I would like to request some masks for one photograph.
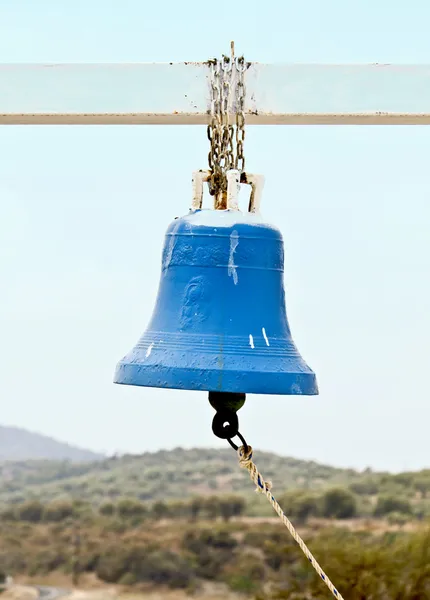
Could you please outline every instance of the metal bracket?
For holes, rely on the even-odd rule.
[[[253,213],[258,213],[260,209],[262,193],[265,180],[264,176],[259,174],[253,174],[241,173],[237,170],[232,169],[227,172],[227,209],[230,210],[240,211],[239,207],[238,198],[241,184],[247,184],[251,186],[251,193],[248,208],[248,212]],[[211,174],[210,170],[200,170],[193,173],[192,182],[192,201],[191,210],[201,210],[203,205],[203,184],[209,181]]]

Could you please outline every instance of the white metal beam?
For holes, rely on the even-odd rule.
[[[183,63],[137,64],[88,64],[32,65],[8,64],[0,65],[0,124],[204,124],[208,122],[209,97],[209,68],[207,63]],[[430,124],[430,65],[269,65],[252,63],[245,74],[246,94],[246,123],[251,124]],[[233,114],[235,109],[233,104],[229,109]]]

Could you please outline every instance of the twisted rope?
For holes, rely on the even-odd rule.
[[[312,554],[287,517],[284,513],[281,507],[271,492],[272,483],[263,479],[252,459],[252,450],[251,446],[241,446],[238,450],[239,461],[240,467],[248,470],[252,481],[256,486],[256,492],[265,494],[275,511],[278,515],[313,567],[337,600],[343,600],[343,598],[334,586],[315,559]]]

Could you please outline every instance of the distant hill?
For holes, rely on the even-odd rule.
[[[99,460],[104,458],[102,455],[86,450],[74,447],[66,443],[60,442],[46,436],[15,427],[0,426],[0,461],[8,461],[35,460],[44,459],[61,461],[66,460],[74,462],[86,462]]]
[[[0,502],[18,502],[32,498],[44,501],[70,498],[86,500],[96,504],[129,496],[143,501],[183,499],[196,495],[208,496],[214,494],[234,493],[253,494],[254,488],[247,473],[239,467],[237,455],[231,449],[197,449],[185,450],[179,448],[175,450],[108,458],[99,462],[75,464],[69,462],[35,461],[8,462],[0,466]],[[282,457],[269,453],[256,451],[255,460],[265,477],[272,480],[275,489],[280,493],[292,488],[320,489],[335,485],[345,485],[364,476],[356,471],[321,465],[314,462]]]
[[[55,500],[83,500],[97,506],[109,500],[115,502],[126,497],[140,500],[144,502],[180,500],[187,500],[194,496],[237,494],[255,498],[254,489],[247,472],[239,467],[237,454],[231,449],[177,449],[137,455],[116,456],[90,462],[74,462],[70,459],[99,457],[90,452],[78,450],[41,436],[35,436],[54,445],[50,455],[63,456],[67,460],[11,460],[0,462],[0,505],[36,499],[45,503]],[[329,466],[317,463],[255,450],[253,458],[265,478],[272,481],[274,491],[277,496],[291,490],[305,490],[318,492],[335,487],[348,488],[360,497],[360,502],[372,507],[378,493],[401,499],[408,498],[420,503],[420,514],[430,514],[430,470],[413,473],[401,473],[397,474],[377,473],[369,469],[363,472]],[[28,437],[34,440],[28,432],[23,432],[22,445]],[[0,429],[0,440],[4,441],[3,435],[5,428]],[[12,455],[10,443],[8,456]],[[29,446],[23,446],[29,452]]]

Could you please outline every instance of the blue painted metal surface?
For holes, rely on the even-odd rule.
[[[283,278],[284,254],[282,235],[278,229],[261,221],[257,215],[235,211],[198,210],[174,221],[167,230],[162,259],[162,270],[157,302],[149,326],[135,347],[117,366],[114,382],[121,384],[179,389],[268,394],[319,394],[315,375],[301,357],[292,339],[286,314]]]

